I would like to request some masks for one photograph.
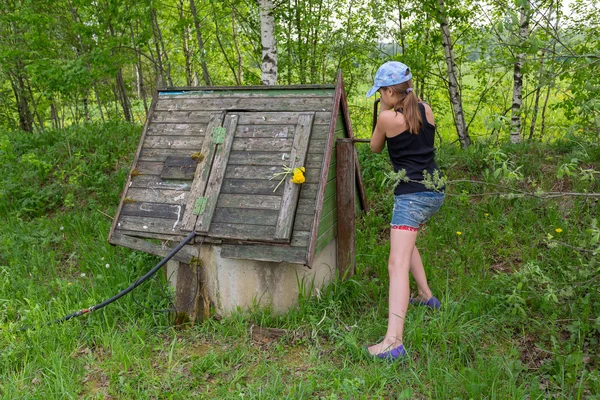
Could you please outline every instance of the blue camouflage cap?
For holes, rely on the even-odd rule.
[[[373,87],[368,91],[366,97],[371,97],[379,88],[391,86],[406,82],[412,78],[412,75],[408,66],[400,62],[394,61],[389,61],[380,66],[376,74],[375,75]]]

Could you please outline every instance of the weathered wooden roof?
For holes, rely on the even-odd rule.
[[[208,242],[222,244],[222,257],[294,262],[310,265],[314,256],[316,238],[335,141],[336,123],[341,112],[344,125],[351,134],[351,129],[341,75],[336,85],[185,88],[171,88],[158,91],[155,95],[109,237],[111,243],[162,255],[169,251],[149,238],[178,242],[193,229]],[[281,176],[273,177],[283,171],[283,165],[293,168],[305,166],[306,182],[301,185],[292,183],[289,176],[280,184]]]

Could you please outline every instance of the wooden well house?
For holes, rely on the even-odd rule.
[[[177,307],[192,318],[207,316],[211,305],[220,314],[255,304],[268,304],[280,312],[294,304],[302,285],[314,288],[326,284],[338,274],[346,276],[353,273],[355,260],[355,215],[365,203],[345,93],[340,73],[336,85],[170,88],[158,90],[155,95],[109,237],[109,243],[164,256],[193,230],[198,235],[173,258],[166,267],[167,277],[175,287]],[[291,183],[291,174],[284,177],[284,166],[291,168],[305,167],[305,183]]]

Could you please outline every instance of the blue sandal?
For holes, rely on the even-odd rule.
[[[406,356],[406,352],[403,346],[404,345],[401,345],[397,347],[388,351],[383,352],[375,355],[371,354],[368,349],[368,346],[364,346],[365,351],[367,352],[370,357],[371,357],[390,360],[396,360],[402,358]]]
[[[429,300],[425,302],[412,298],[409,299],[409,303],[415,305],[420,305],[428,307],[434,309],[438,309],[441,307],[441,303],[439,301],[436,297],[432,296]]]

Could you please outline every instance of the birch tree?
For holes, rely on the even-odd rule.
[[[275,20],[273,14],[274,5],[272,0],[258,0],[260,10],[261,32],[262,56],[262,62],[261,66],[262,76],[261,80],[263,85],[273,85],[277,84],[278,71],[277,56],[277,49],[275,33]]]
[[[521,130],[521,114],[522,102],[523,80],[523,75],[522,71],[524,63],[525,57],[524,45],[529,35],[529,15],[530,5],[529,0],[517,0],[521,2],[519,14],[520,14],[519,23],[519,45],[521,48],[516,55],[513,74],[513,91],[512,104],[511,127],[510,139],[511,143],[519,143],[522,141]]]
[[[465,120],[460,87],[458,79],[458,75],[457,66],[454,55],[453,44],[451,34],[449,27],[447,14],[445,9],[444,0],[437,0],[437,18],[440,26],[442,37],[442,41],[447,68],[448,82],[448,89],[453,111],[455,124],[458,136],[461,143],[462,147],[467,148],[471,143],[471,141]]]

